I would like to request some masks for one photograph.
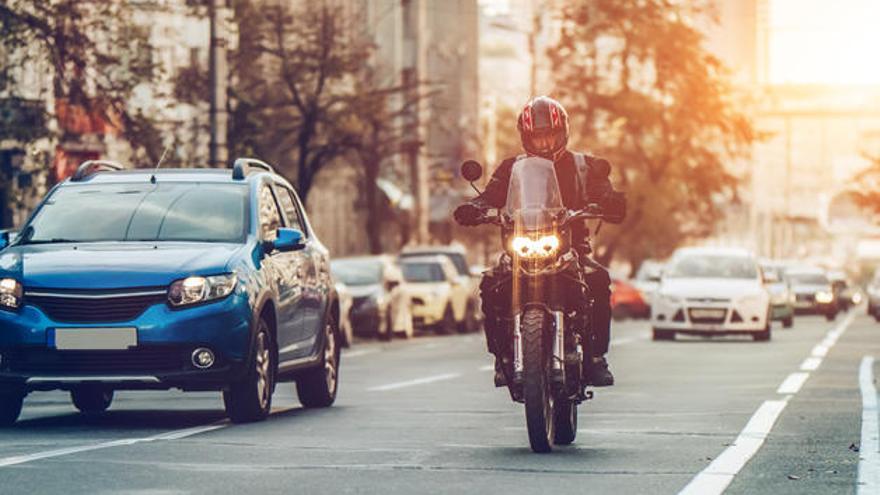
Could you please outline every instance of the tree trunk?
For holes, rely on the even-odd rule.
[[[380,166],[380,157],[370,156],[364,162],[365,192],[367,220],[366,221],[366,232],[368,239],[370,252],[373,254],[379,254],[383,251],[382,240],[382,210],[383,204],[377,182]]]

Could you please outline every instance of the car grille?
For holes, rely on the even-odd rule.
[[[87,323],[120,322],[129,321],[139,316],[150,306],[165,301],[166,297],[165,292],[153,290],[149,292],[145,291],[117,295],[109,294],[72,293],[68,294],[52,292],[49,296],[45,291],[37,294],[25,294],[25,304],[36,306],[55,321],[69,323]]]
[[[52,349],[17,349],[3,352],[3,370],[13,372],[42,373],[121,373],[175,371],[184,369],[187,362],[187,353],[182,348],[143,348],[120,351],[60,351]]]
[[[727,310],[720,308],[691,308],[688,315],[691,322],[695,323],[714,324],[720,324],[725,322],[727,315]]]

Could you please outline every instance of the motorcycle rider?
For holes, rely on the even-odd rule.
[[[546,96],[540,96],[529,101],[519,115],[517,124],[522,146],[528,156],[537,156],[553,161],[564,206],[575,211],[591,205],[598,205],[609,223],[622,223],[626,213],[626,203],[623,194],[614,190],[609,179],[610,165],[607,160],[567,150],[569,131],[568,115],[560,103]],[[610,294],[610,276],[605,268],[590,258],[589,230],[583,221],[573,225],[572,238],[593,299],[591,322],[592,355],[585,365],[586,383],[596,386],[611,386],[615,382],[605,358],[609,346],[611,317]],[[505,268],[497,266],[485,273],[480,286],[488,349],[496,358],[495,386],[506,386],[506,379],[502,370],[505,346],[502,334],[504,309],[504,291],[500,290],[498,281],[504,273]],[[454,213],[455,220],[462,225],[477,225],[487,209],[505,207],[511,170],[518,157],[504,159],[494,172],[484,192],[474,199],[458,207]]]

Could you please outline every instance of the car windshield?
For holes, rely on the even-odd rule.
[[[23,232],[22,243],[29,244],[61,242],[142,241],[242,242],[246,233],[247,187],[235,184],[173,183],[138,184],[98,184],[67,186],[57,189],[45,202]]]
[[[752,259],[741,256],[709,255],[693,255],[681,258],[673,263],[667,274],[671,278],[722,278],[749,279],[758,277],[756,264]]]
[[[423,282],[440,282],[446,280],[440,263],[426,262],[422,263],[412,262],[402,263],[402,268],[404,279],[408,282],[418,283]]]
[[[331,271],[335,277],[347,285],[354,286],[373,285],[381,283],[382,277],[382,265],[381,261],[373,259],[365,259],[363,260],[335,260],[331,262]]]
[[[470,275],[470,270],[464,255],[459,253],[439,252],[420,252],[415,253],[405,253],[401,255],[402,259],[418,257],[429,255],[433,256],[436,255],[444,256],[451,260],[459,275]]]
[[[789,279],[793,284],[806,285],[828,285],[829,281],[825,275],[820,273],[791,273],[787,275]]]

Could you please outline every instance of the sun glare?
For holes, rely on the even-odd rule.
[[[806,84],[859,85],[880,83],[880,0],[770,0],[770,35],[769,39],[770,71],[770,82],[774,84]]]

